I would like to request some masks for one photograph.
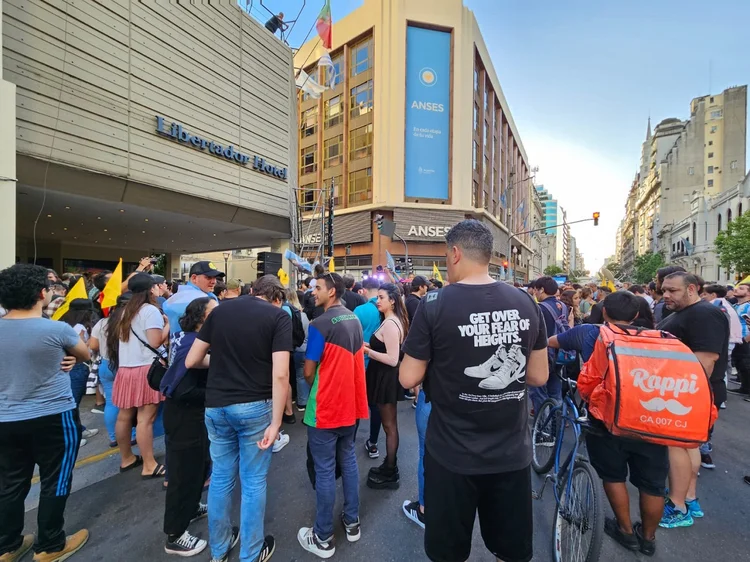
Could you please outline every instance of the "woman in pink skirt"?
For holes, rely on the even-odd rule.
[[[114,358],[117,368],[113,388],[113,402],[119,409],[115,432],[121,456],[121,473],[142,465],[142,477],[147,478],[164,477],[166,467],[156,462],[153,451],[153,425],[157,415],[160,402],[164,399],[160,392],[150,388],[147,381],[147,374],[154,359],[158,355],[166,356],[163,346],[169,335],[169,326],[161,312],[156,306],[155,283],[150,274],[138,273],[128,280],[128,288],[132,295],[115,326],[108,326],[108,346],[110,350],[110,363]],[[131,432],[136,419],[136,439],[142,456],[134,456],[131,445]]]

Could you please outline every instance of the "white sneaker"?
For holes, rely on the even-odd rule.
[[[82,438],[79,444],[79,448],[83,447],[84,446],[88,443],[88,440],[83,438]]]
[[[98,434],[100,430],[96,429],[87,429],[82,432],[82,438],[84,439],[88,439]]]
[[[168,554],[172,554],[183,557],[187,557],[194,556],[202,552],[207,546],[207,541],[199,538],[185,531],[180,537],[173,541],[169,541],[168,538],[165,546],[165,552]]]
[[[491,376],[502,367],[507,358],[507,352],[504,346],[501,345],[492,356],[488,358],[485,362],[479,365],[465,368],[464,374],[469,377],[486,379]]]
[[[335,553],[335,547],[333,544],[333,537],[326,541],[319,539],[312,528],[302,527],[298,533],[298,541],[303,548],[321,558],[326,559],[332,557]]]
[[[274,442],[272,450],[273,453],[276,453],[282,450],[285,446],[289,444],[290,440],[290,436],[283,433],[279,433],[277,440]]]

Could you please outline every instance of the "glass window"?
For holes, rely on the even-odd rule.
[[[309,183],[301,186],[301,190],[300,203],[303,211],[310,211],[314,210],[316,202],[316,194],[317,192],[315,183]]]
[[[349,205],[355,205],[370,202],[372,198],[372,167],[349,173],[349,198],[348,196]]]
[[[343,135],[338,135],[324,141],[324,168],[336,166],[342,163],[343,159],[342,149],[343,141]]]
[[[370,80],[351,89],[350,108],[351,106],[350,115],[352,119],[365,114],[372,110],[373,106],[373,84],[372,80]]]
[[[707,171],[707,173],[712,174],[714,170],[714,167],[712,166],[708,166]]]
[[[474,107],[473,119],[474,125],[474,131],[478,131],[479,129],[479,106],[475,102]]]
[[[712,146],[713,145],[713,141],[711,139],[708,143],[709,146]]]
[[[474,171],[478,171],[478,143],[475,141],[473,141],[473,159],[472,161],[473,165],[473,169]]]
[[[343,105],[342,96],[338,95],[326,101],[324,105],[325,119],[325,127],[328,128],[335,126],[343,122]]]
[[[733,170],[738,168],[738,161],[736,160],[734,160],[730,162],[730,169],[732,169]]]
[[[722,117],[722,111],[720,110],[716,110],[711,112],[711,119],[718,119]]]
[[[483,107],[484,113],[485,115],[487,113],[489,101],[489,95],[490,91],[488,86],[484,92],[484,103]],[[485,82],[487,83],[488,81],[485,77]],[[485,76],[486,78],[486,73]]]
[[[486,151],[487,145],[488,147],[489,129],[489,125],[487,121],[485,119],[484,126],[483,147]]]
[[[330,67],[326,67],[326,84],[331,83],[331,87],[334,88],[341,83],[342,83],[343,79],[342,69],[343,63],[343,55],[340,55],[332,59],[333,65],[333,69]]]
[[[711,134],[715,133],[717,130],[717,126],[711,126],[710,131]]]
[[[480,206],[479,201],[479,186],[478,182],[475,180],[473,181],[472,200],[472,207],[476,208]]]
[[[372,40],[369,38],[352,47],[350,55],[351,59],[351,76],[356,76],[368,70],[371,66],[371,54]]]
[[[483,180],[486,187],[489,183],[489,172],[491,168],[490,165],[489,157],[485,155],[484,159]]]
[[[707,186],[709,187],[713,187],[714,183],[714,181],[713,179],[709,179],[707,182]]]
[[[474,72],[474,91],[478,93],[479,85],[479,71],[477,67],[475,65]]]
[[[688,170],[688,175],[694,175],[694,167],[689,167]]]
[[[367,124],[369,125],[352,130],[350,134],[350,144],[349,159],[354,160],[372,155],[373,129],[373,124]]]
[[[714,157],[714,153],[713,152],[709,152],[708,154],[708,158],[712,158]]]
[[[306,138],[315,134],[317,130],[318,110],[317,106],[314,107],[302,112],[301,121],[301,134],[302,138]]]
[[[317,163],[316,159],[317,151],[317,145],[314,144],[301,150],[301,167],[300,171],[301,175],[312,173],[317,171]]]

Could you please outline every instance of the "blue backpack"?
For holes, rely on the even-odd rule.
[[[538,303],[543,307],[551,314],[555,321],[555,334],[548,334],[549,337],[561,334],[571,329],[568,323],[568,311],[567,307],[564,303],[557,301],[562,310],[558,310],[547,302]],[[548,348],[549,359],[559,365],[569,365],[578,361],[577,352],[573,350],[556,350]]]

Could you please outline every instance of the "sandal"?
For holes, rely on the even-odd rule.
[[[134,462],[124,467],[120,467],[120,473],[123,473],[132,470],[132,469],[142,465],[143,463],[143,459],[141,456],[135,455],[136,460]]]
[[[156,478],[164,477],[166,474],[166,467],[162,464],[157,464],[153,472],[149,475],[141,475],[142,479],[146,480]]]

